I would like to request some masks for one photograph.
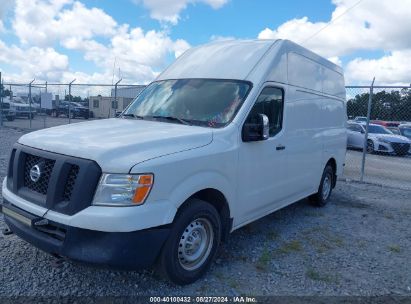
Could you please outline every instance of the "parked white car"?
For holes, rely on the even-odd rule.
[[[411,142],[407,137],[395,134],[383,126],[375,124],[369,124],[367,146],[367,152],[369,153],[380,152],[394,154],[401,156],[405,156],[410,152]],[[364,143],[366,125],[363,123],[347,122],[347,129],[348,134],[347,143],[347,147],[352,148],[363,149]]]
[[[10,101],[11,109],[15,112],[16,116],[16,117],[21,118],[25,117],[26,118],[33,118],[36,114],[36,107],[33,102],[30,108],[30,105],[26,103],[19,97],[14,97],[12,101]]]
[[[131,269],[151,266],[155,263],[162,274],[177,284],[191,283],[205,273],[216,254],[220,243],[233,231],[281,208],[307,197],[319,207],[326,204],[337,181],[337,176],[342,174],[346,149],[346,114],[343,70],[329,61],[287,40],[257,40],[216,42],[191,49],[182,55],[137,97],[119,118],[86,122],[56,127],[26,134],[19,139],[12,152],[7,176],[3,184],[3,211],[7,225],[19,236],[42,250],[79,261]]]

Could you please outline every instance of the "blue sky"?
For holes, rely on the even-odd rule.
[[[129,83],[146,83],[150,81],[179,55],[188,48],[217,39],[266,39],[285,38],[293,40],[343,66],[346,71],[347,83],[353,84],[368,83],[375,75],[378,83],[393,84],[409,84],[411,80],[411,66],[406,59],[411,53],[411,0],[320,0],[313,1],[293,0],[283,1],[261,0],[115,0],[2,0],[0,11],[0,69],[8,81],[24,81],[33,78],[51,81],[68,81],[74,77],[83,82],[111,83],[115,73],[115,78],[122,77]],[[327,27],[308,41],[304,40],[325,27]]]

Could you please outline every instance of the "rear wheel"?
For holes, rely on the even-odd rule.
[[[192,283],[201,277],[208,269],[217,251],[221,237],[221,222],[219,214],[213,206],[199,199],[190,199],[189,203],[178,213],[171,229],[170,235],[163,248],[158,261],[158,269],[160,274],[176,284],[183,285]]]
[[[318,192],[310,196],[309,198],[313,205],[321,207],[325,206],[328,202],[331,195],[334,182],[335,175],[332,166],[328,164],[324,169],[319,188],[318,187]]]
[[[373,141],[372,140],[368,140],[367,143],[367,152],[370,153],[374,153],[375,150]]]

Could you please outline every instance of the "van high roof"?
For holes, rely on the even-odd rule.
[[[255,86],[267,81],[271,81],[298,86],[340,97],[345,99],[345,93],[341,89],[344,85],[344,81],[342,68],[324,58],[289,40],[229,40],[214,42],[190,49],[182,55],[162,73],[158,76],[157,80],[193,78],[232,79],[251,81]]]

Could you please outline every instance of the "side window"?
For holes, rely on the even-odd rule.
[[[262,91],[252,109],[246,121],[252,122],[258,114],[264,114],[268,117],[269,121],[269,132],[270,138],[278,133],[279,133],[282,128],[283,114],[284,101],[284,97],[283,90],[278,88],[272,87],[266,87]]]

